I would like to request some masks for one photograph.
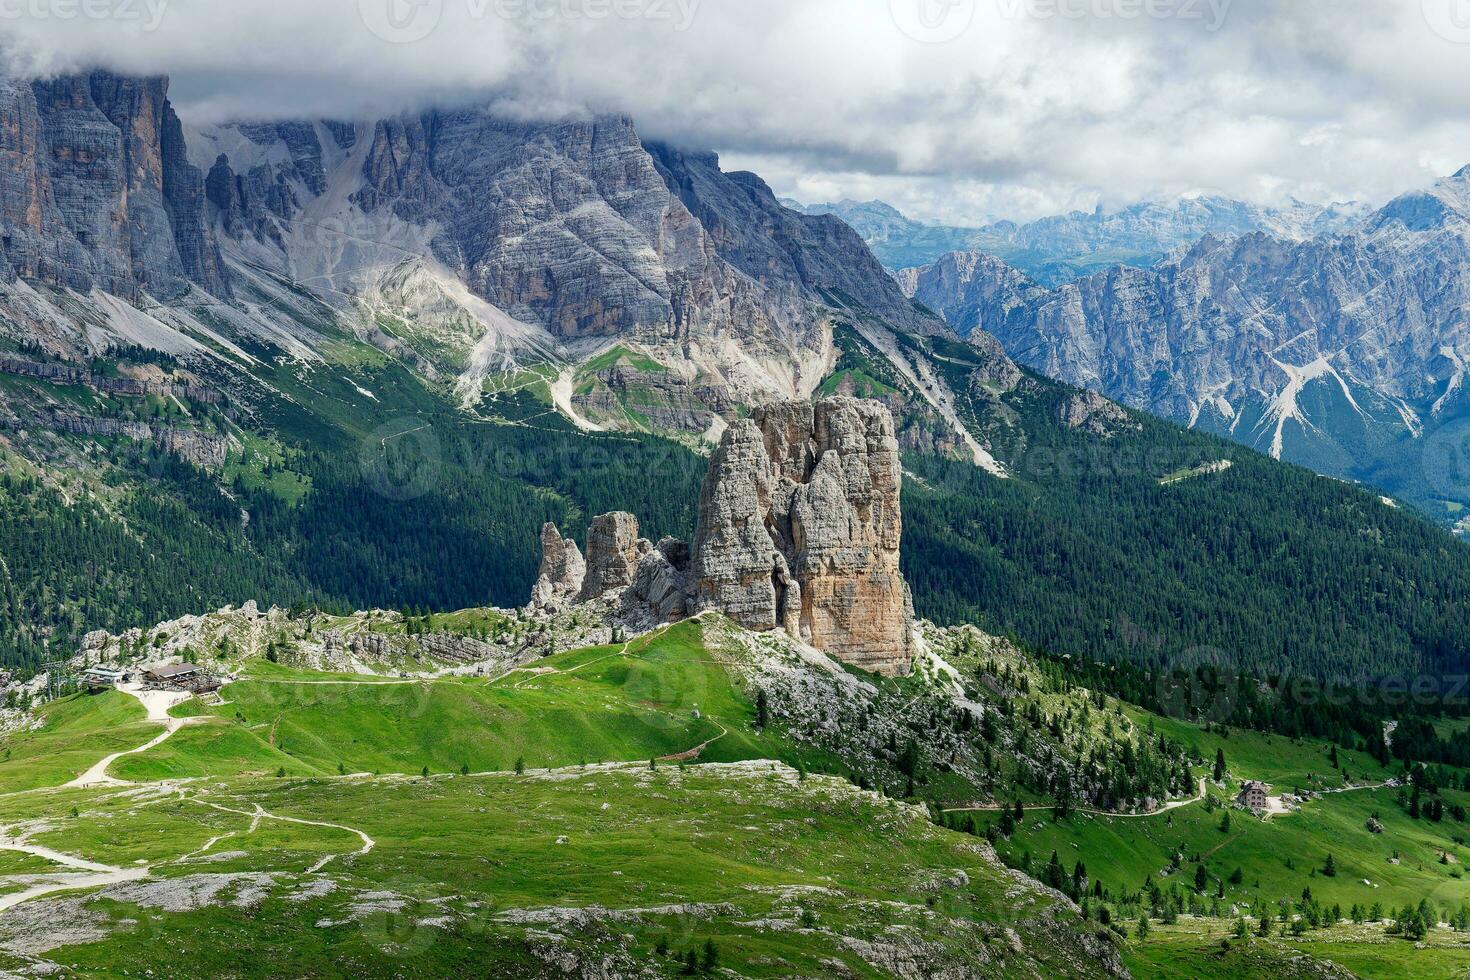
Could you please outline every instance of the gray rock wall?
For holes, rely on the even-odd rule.
[[[541,532],[542,558],[538,579],[533,589],[531,606],[537,609],[551,609],[569,602],[575,602],[580,595],[586,578],[587,567],[581,551],[574,540],[562,536],[554,524],[546,523]]]
[[[94,287],[131,299],[146,293],[164,301],[184,295],[193,283],[222,297],[229,293],[217,247],[205,225],[203,176],[187,161],[182,130],[168,98],[165,78],[125,78],[102,71],[32,82],[0,78],[0,271],[87,291]]]
[[[899,568],[902,523],[900,504],[901,466],[891,413],[877,402],[835,397],[815,403],[791,402],[770,406],[731,426],[713,460],[702,491],[692,573],[698,608],[718,609],[752,630],[783,629],[842,660],[884,674],[906,673],[911,663],[913,614],[910,594]]]

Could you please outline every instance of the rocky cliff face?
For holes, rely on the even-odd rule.
[[[813,404],[792,402],[768,407],[730,426],[715,456],[702,491],[693,570],[699,606],[722,610],[744,626],[759,630],[782,628],[845,661],[882,673],[904,673],[910,662],[911,599],[899,569],[901,468],[891,415],[880,404],[836,397]]]
[[[181,125],[167,99],[167,80],[127,78],[98,72],[37,82],[0,79],[0,253],[6,273],[86,291],[94,287],[131,299],[146,294],[166,301],[180,296],[194,283],[220,296],[229,294],[217,248],[205,225],[203,176],[188,162]]]
[[[780,629],[848,663],[883,674],[907,674],[912,660],[913,609],[909,590],[899,568],[902,523],[900,507],[901,466],[892,415],[880,403],[840,397],[817,402],[787,402],[769,406],[730,426],[713,458],[703,486],[694,546],[669,538],[654,544],[640,537],[636,517],[622,512],[597,517],[588,532],[586,570],[578,601],[606,601],[615,615],[636,627],[673,621],[701,609],[721,612],[747,628],[760,631]],[[576,546],[548,524],[542,534],[542,572],[532,592],[532,608],[545,609],[573,593]]]
[[[979,252],[952,252],[925,268],[905,270],[898,278],[901,288],[918,302],[940,314],[964,337],[978,331],[996,334],[1008,331],[1012,317],[1026,315],[1030,304],[1049,294],[1047,290],[1001,260]]]
[[[557,409],[583,427],[671,431],[715,440],[747,407],[813,395],[841,356],[834,335],[850,327],[895,364],[916,392],[927,441],[941,451],[984,458],[953,409],[956,394],[900,335],[953,339],[942,319],[906,298],[855,232],[836,217],[787,210],[756,175],[721,171],[717,156],[644,140],[626,117],[531,122],[499,118],[487,110],[436,111],[365,122],[276,121],[185,129],[168,103],[166,80],[124,78],[100,72],[36,82],[0,82],[0,332],[74,364],[111,349],[139,346],[165,352],[207,375],[254,371],[282,354],[295,364],[334,359],[343,335],[373,346],[452,389],[466,408],[526,386],[523,371],[536,370]]]
[[[998,337],[1011,357],[1041,372],[1186,425],[1208,429],[1335,476],[1367,481],[1417,502],[1467,499],[1470,489],[1454,445],[1470,411],[1464,382],[1470,353],[1464,310],[1470,305],[1470,173],[1470,167],[1426,190],[1398,197],[1350,233],[1298,242],[1257,232],[1230,239],[1207,237],[1176,258],[1151,269],[1114,268],[1051,290],[1040,289],[992,258],[954,254],[911,277],[915,299],[945,314],[958,330],[985,329]]]
[[[921,335],[947,332],[942,320],[911,305],[853,231],[837,219],[787,211],[755,175],[721,172],[716,156],[643,141],[629,119],[612,116],[583,121],[522,122],[465,109],[426,113],[347,128],[328,123],[217,127],[198,132],[190,148],[198,165],[209,169],[208,196],[227,253],[325,287],[329,302],[357,299],[372,310],[393,309],[404,321],[394,335],[443,370],[456,372],[469,399],[485,375],[537,359],[594,360],[616,342],[652,356],[644,371],[617,364],[581,375],[566,400],[586,418],[703,433],[735,414],[732,406],[806,395],[816,388],[831,357],[830,322],[838,309]]]
[[[573,539],[564,539],[555,525],[547,522],[541,532],[542,560],[537,581],[533,588],[531,604],[535,609],[553,609],[567,602],[574,601],[580,596],[586,575],[587,567],[581,551]]]

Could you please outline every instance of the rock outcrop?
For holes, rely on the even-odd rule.
[[[596,517],[587,533],[586,574],[580,595],[583,601],[599,598],[613,592],[619,592],[632,585],[640,559],[653,549],[651,543],[639,537],[639,526],[636,517],[626,512],[616,512]]]
[[[911,661],[912,602],[898,564],[902,526],[900,504],[901,466],[891,413],[876,402],[834,397],[817,403],[789,402],[768,407],[730,427],[714,457],[702,491],[692,570],[697,608],[720,610],[751,630],[781,629],[850,664],[887,674],[906,673]]]
[[[574,541],[563,537],[554,524],[545,524],[541,536],[543,554],[539,578],[532,589],[531,609],[555,613],[563,605],[600,600],[608,602],[615,617],[640,628],[675,621],[688,615],[691,557],[688,543],[668,537],[655,544],[639,536],[639,521],[629,513],[616,512],[596,517],[588,531],[586,560]]]
[[[225,466],[232,443],[230,437],[131,420],[89,416],[71,410],[46,408],[29,412],[25,419],[0,411],[0,429],[27,431],[42,430],[90,437],[123,438],[137,442],[150,443],[185,462],[206,469],[217,470]]]
[[[581,593],[586,575],[587,567],[581,551],[574,540],[562,537],[556,525],[547,522],[541,530],[542,559],[538,579],[533,589],[531,606],[538,609],[550,609],[564,603],[576,601]]]
[[[655,545],[639,536],[639,524],[631,513],[611,513],[596,518],[588,531],[585,576],[581,577],[576,546],[548,524],[542,532],[542,572],[533,590],[531,607],[545,610],[559,601],[605,601],[621,621],[640,627],[677,620],[697,611],[716,610],[754,631],[782,630],[848,663],[883,674],[906,674],[912,661],[913,610],[909,590],[898,566],[902,527],[900,504],[901,466],[892,415],[881,403],[841,397],[815,403],[785,401],[729,426],[713,458],[703,486],[694,546],[667,537]]]
[[[672,538],[665,538],[639,559],[632,585],[624,594],[620,612],[627,621],[663,623],[676,621],[688,615],[691,562],[691,552],[688,543]]]
[[[1104,439],[1110,438],[1120,430],[1139,430],[1142,424],[1131,421],[1126,410],[1094,392],[1083,391],[1069,397],[1057,408],[1057,418],[1060,424],[1070,429],[1080,429]]]

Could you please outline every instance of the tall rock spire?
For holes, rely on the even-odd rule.
[[[722,611],[749,629],[783,629],[844,661],[882,674],[906,673],[911,663],[912,602],[899,566],[902,524],[900,504],[901,466],[891,413],[878,402],[833,397],[817,403],[789,402],[767,407],[730,427],[713,459],[702,491],[693,567],[697,607]]]
[[[585,569],[574,546],[550,524],[543,531],[543,572],[533,592],[532,607],[547,610],[557,599],[612,602],[616,618],[635,625],[674,621],[694,611],[717,610],[752,631],[781,630],[853,666],[888,675],[906,674],[912,666],[914,617],[910,592],[899,565],[902,524],[900,505],[901,465],[892,415],[880,402],[843,398],[773,404],[729,426],[711,461],[701,493],[696,537],[692,549],[670,538],[654,545],[639,536],[638,522],[632,514],[614,513],[597,517],[588,532]]]

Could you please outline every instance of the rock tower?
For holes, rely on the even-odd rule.
[[[541,533],[542,558],[538,580],[533,588],[531,606],[537,609],[548,609],[576,601],[581,593],[586,575],[586,564],[580,549],[574,540],[562,537],[556,525],[548,523],[543,526]]]
[[[730,426],[715,454],[703,486],[692,560],[696,608],[720,610],[751,630],[780,628],[847,663],[885,674],[907,673],[911,662],[912,601],[899,567],[902,524],[900,503],[901,465],[892,416],[881,403],[836,397],[815,403],[789,402],[768,406]]]
[[[768,406],[730,425],[712,459],[702,490],[694,545],[667,538],[655,545],[641,537],[634,515],[617,513],[599,516],[588,531],[585,567],[575,545],[549,524],[543,531],[543,571],[533,594],[533,606],[544,608],[558,600],[610,600],[621,617],[639,625],[677,620],[693,612],[715,609],[754,631],[781,629],[844,662],[882,674],[907,674],[912,662],[913,611],[910,593],[899,567],[902,522],[900,505],[901,465],[892,416],[882,403],[832,397],[816,403],[788,402]]]

